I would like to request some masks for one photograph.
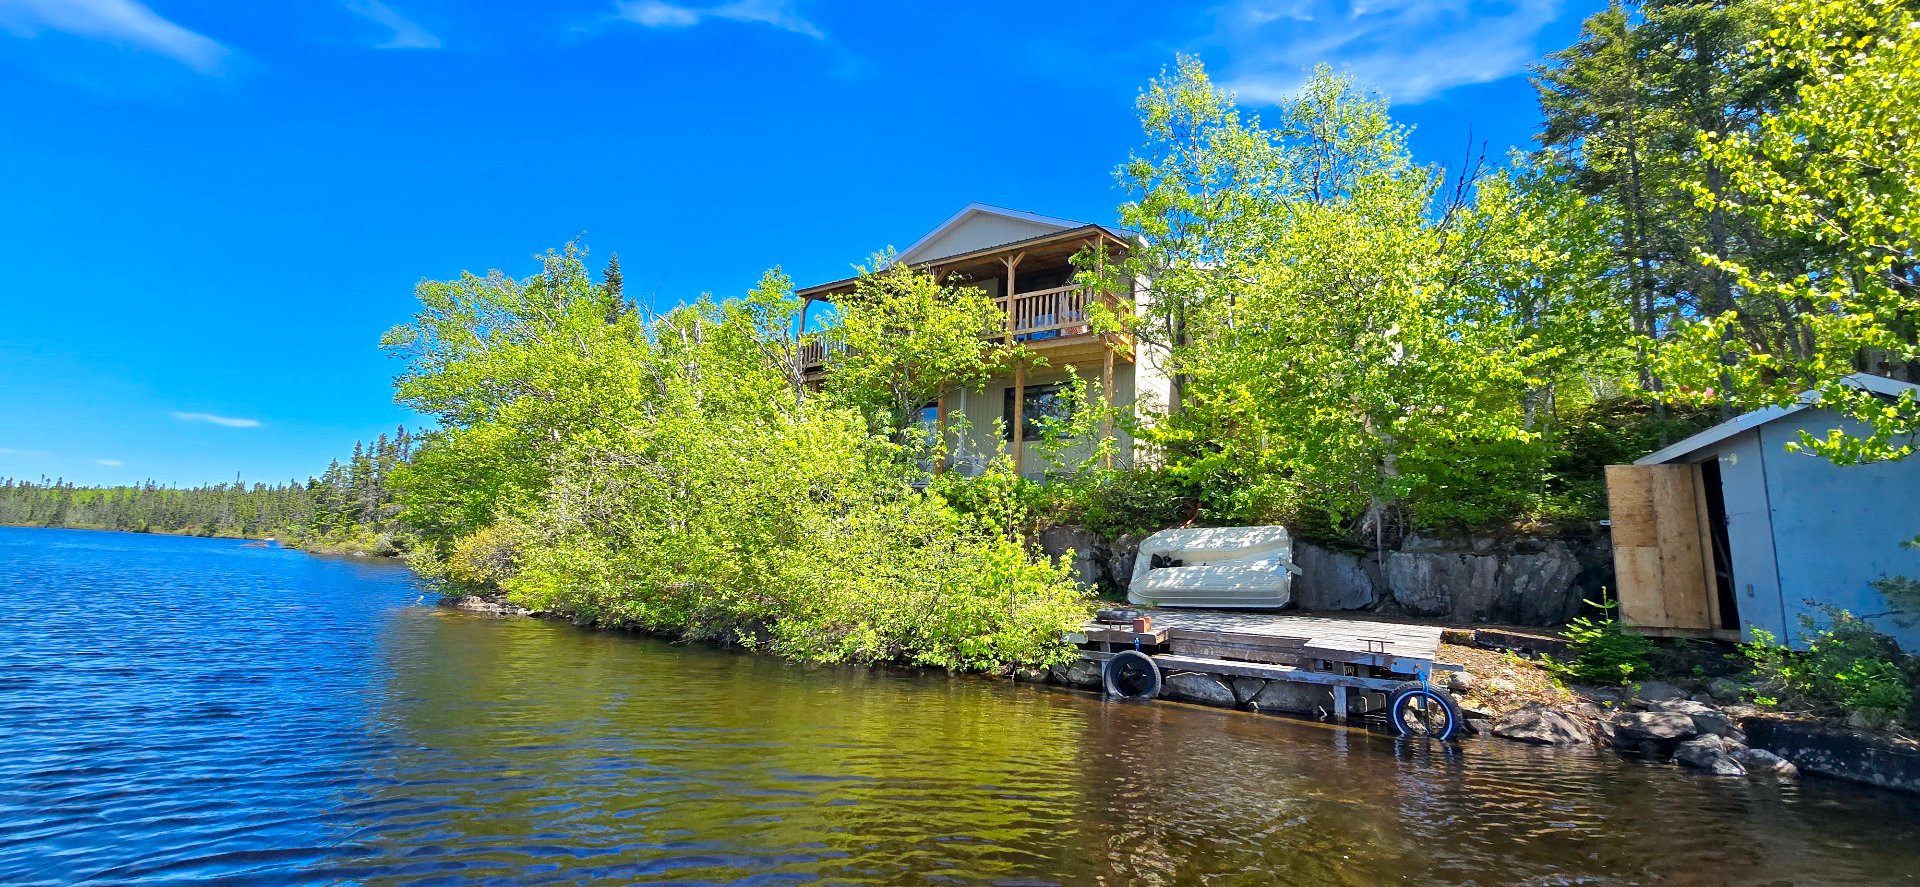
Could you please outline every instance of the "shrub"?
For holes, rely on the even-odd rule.
[[[1618,605],[1618,601],[1586,602],[1607,612],[1607,616],[1598,620],[1583,616],[1573,619],[1566,631],[1571,657],[1567,663],[1550,662],[1548,669],[1558,676],[1589,684],[1626,684],[1649,671],[1648,657],[1653,649],[1652,643],[1644,637],[1626,634],[1611,613]]]
[[[1779,705],[1804,706],[1823,713],[1857,715],[1874,724],[1885,725],[1905,719],[1911,711],[1916,678],[1920,678],[1920,663],[1902,652],[1892,639],[1876,630],[1871,623],[1837,607],[1823,606],[1829,625],[1822,629],[1813,617],[1803,614],[1799,621],[1810,639],[1806,651],[1796,651],[1778,643],[1772,634],[1753,628],[1754,641],[1740,645],[1741,653],[1753,666],[1759,693],[1763,699]]]
[[[517,573],[519,561],[519,539],[507,525],[495,523],[457,540],[444,565],[446,577],[458,583],[483,588],[499,588]]]

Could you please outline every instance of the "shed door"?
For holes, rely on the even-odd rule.
[[[1716,595],[1705,490],[1700,467],[1691,463],[1643,466],[1609,465],[1606,470],[1621,622],[1624,626],[1656,630],[1710,631],[1718,627]]]

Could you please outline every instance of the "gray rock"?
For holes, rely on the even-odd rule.
[[[1176,673],[1165,677],[1162,694],[1167,697],[1206,704],[1232,707],[1238,704],[1234,690],[1221,680],[1210,675],[1190,673]]]
[[[1674,712],[1692,715],[1706,712],[1715,711],[1712,707],[1702,703],[1688,699],[1675,699],[1673,700],[1651,701],[1646,706],[1649,711]]]
[[[1020,668],[1015,671],[1014,675],[1016,682],[1025,683],[1047,683],[1051,675],[1049,669]]]
[[[1677,712],[1629,712],[1616,715],[1609,720],[1616,729],[1616,735],[1622,740],[1634,743],[1646,741],[1661,743],[1672,743],[1693,738],[1698,733],[1690,715]]]
[[[1107,567],[1110,580],[1117,591],[1124,593],[1130,585],[1141,537],[1133,534],[1123,534],[1111,542],[1107,547]]]
[[[1731,752],[1731,756],[1742,765],[1749,773],[1757,775],[1769,775],[1784,778],[1797,777],[1799,768],[1785,758],[1764,749],[1742,748]]]
[[[1509,712],[1494,724],[1492,732],[1498,736],[1530,743],[1552,745],[1575,745],[1591,743],[1592,736],[1584,720],[1541,704],[1534,704]]]
[[[1472,673],[1465,671],[1457,671],[1450,674],[1447,681],[1447,689],[1454,693],[1465,693],[1471,691],[1475,685],[1476,679]]]
[[[1266,681],[1258,678],[1248,677],[1235,677],[1232,681],[1232,688],[1236,703],[1241,706],[1245,706],[1253,700],[1266,687]]]
[[[1669,683],[1658,681],[1647,681],[1639,684],[1635,687],[1635,694],[1637,698],[1649,703],[1679,700],[1686,700],[1687,694],[1679,688]]]
[[[534,611],[508,602],[502,599],[477,595],[466,595],[441,599],[440,604],[450,608],[478,614],[499,617],[518,617],[532,615]]]
[[[1720,737],[1713,735],[1704,735],[1681,743],[1676,747],[1674,757],[1682,765],[1707,771],[1715,775],[1730,776],[1744,776],[1747,772],[1738,760],[1728,753]]]
[[[1262,712],[1314,715],[1331,705],[1331,694],[1326,688],[1313,685],[1283,681],[1272,681],[1252,699],[1252,704]]]
[[[1050,673],[1055,682],[1072,686],[1089,687],[1097,687],[1103,685],[1102,672],[1098,663],[1077,659],[1065,664],[1058,664],[1051,667]]]
[[[1715,709],[1707,709],[1706,711],[1689,713],[1699,733],[1719,736],[1724,738],[1737,736],[1740,732],[1729,717],[1725,713]]]
[[[1489,735],[1493,733],[1495,725],[1492,719],[1468,717],[1463,721],[1473,735]]]
[[[1104,584],[1111,587],[1111,578],[1102,540],[1086,528],[1075,525],[1060,525],[1043,528],[1038,535],[1039,548],[1051,559],[1058,560],[1066,557],[1071,552],[1071,568],[1076,581],[1087,588],[1099,588]]]
[[[1378,593],[1373,580],[1367,573],[1360,555],[1323,548],[1311,543],[1295,542],[1295,561],[1301,572],[1293,581],[1293,600],[1304,610],[1354,610],[1371,608],[1378,600]]]

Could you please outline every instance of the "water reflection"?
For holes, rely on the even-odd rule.
[[[1565,753],[1486,741],[1443,747],[1262,716],[1165,704],[1111,703],[1089,695],[911,671],[814,668],[529,620],[490,620],[419,606],[420,589],[400,570],[209,541],[0,529],[0,866],[0,883],[459,883],[1532,884],[1858,884],[1911,882],[1916,801],[1828,782],[1717,781],[1598,753]]]

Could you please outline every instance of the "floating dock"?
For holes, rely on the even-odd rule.
[[[1390,711],[1398,694],[1414,686],[1431,687],[1431,694],[1415,701],[1423,707],[1430,698],[1451,709],[1454,703],[1445,697],[1446,673],[1460,670],[1461,666],[1439,661],[1442,629],[1437,626],[1280,613],[1143,608],[1136,611],[1152,618],[1148,631],[1136,632],[1127,624],[1091,622],[1069,636],[1083,660],[1103,667],[1118,654],[1138,650],[1170,681],[1181,674],[1214,676],[1241,698],[1250,684],[1235,685],[1235,679],[1245,678],[1325,689],[1320,693],[1291,694],[1294,700],[1324,700],[1326,713],[1341,723],[1356,715]],[[1310,703],[1302,702],[1293,713],[1314,714]]]

